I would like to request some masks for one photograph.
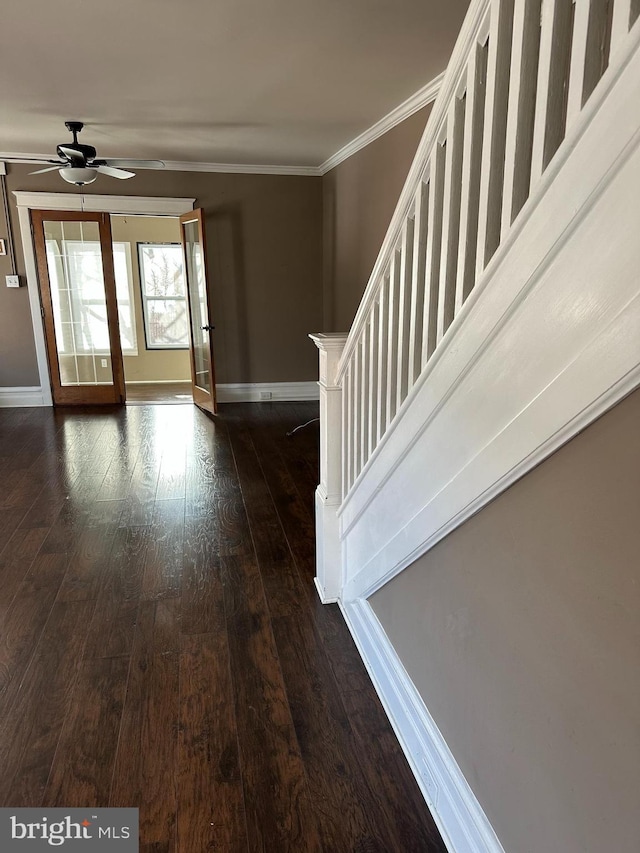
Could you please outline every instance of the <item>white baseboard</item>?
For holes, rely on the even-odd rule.
[[[45,401],[41,386],[19,386],[17,387],[0,387],[0,408],[9,407],[42,407],[50,404]]]
[[[317,381],[301,382],[248,383],[217,384],[216,389],[218,402],[222,403],[229,402],[293,401],[319,400],[319,390]]]
[[[218,402],[246,402],[277,401],[296,401],[319,400],[319,390],[317,382],[313,381],[306,382],[252,383],[217,384],[217,394]],[[45,402],[42,390],[39,386],[0,388],[0,407],[38,407],[49,405]],[[167,384],[175,384],[183,380],[163,380],[150,382],[133,381],[125,383],[129,385],[150,384],[158,385]],[[264,394],[271,395],[265,398]]]
[[[371,607],[365,599],[358,599],[340,605],[348,626],[391,723],[445,843],[450,853],[505,853],[503,848],[418,692],[408,675]]]

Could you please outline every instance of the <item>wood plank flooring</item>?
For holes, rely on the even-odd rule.
[[[126,383],[126,395],[127,405],[141,405],[153,403],[174,404],[193,404],[191,380],[177,382],[147,383]]]
[[[445,849],[336,606],[321,606],[315,593],[313,496],[318,470],[318,436],[315,424],[287,439],[286,432],[317,415],[317,404],[225,404],[215,421],[192,406],[145,406],[96,410],[0,409],[0,780],[0,806],[138,806],[143,853],[202,853],[206,851],[444,853]]]

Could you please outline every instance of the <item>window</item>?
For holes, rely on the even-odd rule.
[[[147,349],[184,349],[189,347],[186,295],[183,271],[183,256],[181,244],[138,243],[138,251],[146,343]]]
[[[85,354],[110,355],[110,350],[104,293],[101,247],[99,241],[84,240],[50,239],[46,241],[48,267],[53,297],[53,308],[57,328],[66,328],[68,333],[57,338],[57,347],[60,354]],[[126,355],[138,355],[134,316],[130,247],[128,243],[113,243],[114,267],[122,353]],[[62,305],[60,301],[60,293],[66,294],[69,303]]]

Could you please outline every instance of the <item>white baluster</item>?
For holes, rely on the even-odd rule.
[[[530,186],[530,193],[542,175],[545,166],[545,143],[550,94],[554,21],[556,8],[556,0],[543,0],[541,14],[541,27],[534,121]]]
[[[387,425],[391,422],[395,414],[397,405],[397,368],[398,334],[399,301],[400,295],[400,279],[401,253],[396,248],[392,255],[389,280],[389,295],[387,340],[386,344],[387,350],[387,401],[386,421]]]
[[[535,96],[535,89],[540,43],[540,28],[541,0],[524,0],[515,4],[512,41],[510,82],[505,151],[505,166],[501,231],[501,242],[509,231],[512,222],[527,198],[529,189]]]
[[[415,216],[413,262],[411,278],[410,315],[409,338],[409,361],[408,390],[412,387],[420,373],[421,365],[424,301],[425,295],[426,243],[429,223],[428,218],[428,206],[429,184],[421,180],[415,199]]]
[[[353,383],[354,391],[353,424],[353,477],[352,486],[357,478],[360,471],[360,442],[361,414],[360,403],[362,390],[361,379],[360,354],[360,345],[356,344],[352,357],[352,366],[354,379]]]
[[[387,346],[389,323],[389,287],[390,275],[388,271],[384,274],[379,299],[378,357],[378,382],[379,392],[378,396],[377,429],[377,443],[382,437],[388,424],[387,417],[387,401],[389,392],[388,388],[387,369],[388,365],[387,358]]]
[[[398,315],[397,382],[397,392],[396,409],[398,409],[406,396],[408,387],[409,361],[409,335],[411,300],[411,278],[413,266],[413,251],[415,220],[411,215],[404,224],[402,234],[401,243],[400,284]]]
[[[352,391],[351,384],[351,370],[349,366],[345,374],[342,386],[342,498],[344,499],[350,487],[350,452],[351,430],[351,395]]]
[[[370,386],[369,378],[370,372],[369,358],[370,352],[370,339],[371,327],[369,320],[364,327],[361,342],[361,358],[362,380],[361,405],[361,445],[362,449],[361,462],[361,469],[365,465],[370,455],[369,434],[369,420]]]
[[[471,53],[466,78],[466,100],[461,182],[462,188],[455,303],[455,314],[458,312],[475,283],[475,255],[477,243],[478,208],[479,198],[485,93],[486,89],[487,45],[476,42]]]
[[[438,298],[442,232],[442,214],[444,186],[444,173],[446,146],[437,143],[432,154],[429,170],[430,177],[429,210],[429,218],[430,226],[427,236],[426,267],[426,285],[424,302],[422,356],[421,363],[423,369],[436,347]]]
[[[464,137],[465,100],[456,96],[451,104],[447,121],[447,142],[443,196],[442,232],[436,339],[439,342],[453,319],[455,307],[455,281],[457,271],[459,236],[462,164],[462,156]]]
[[[513,7],[512,0],[496,0],[491,7],[487,80],[481,174],[476,265],[476,281],[499,243],[502,212],[502,195],[504,172],[504,150],[508,97]]]
[[[610,54],[613,58],[625,41],[630,29],[631,7],[631,0],[614,0],[613,13],[611,32],[611,44]]]
[[[587,40],[590,14],[591,0],[574,0],[574,17],[568,92],[567,103],[567,112],[566,129],[570,128],[582,108],[584,83],[587,54]]]
[[[355,458],[356,454],[355,447],[356,425],[356,407],[357,403],[356,394],[356,376],[354,358],[352,357],[349,363],[350,386],[349,391],[349,424],[348,451],[349,457],[348,461],[349,473],[348,489],[350,489],[355,480]]]
[[[378,422],[380,389],[378,379],[378,360],[380,305],[377,300],[373,307],[370,326],[369,345],[369,375],[368,380],[370,391],[368,421],[369,434],[368,443],[370,455],[376,447],[378,440]]]

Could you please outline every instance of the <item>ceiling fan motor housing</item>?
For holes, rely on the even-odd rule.
[[[63,159],[65,159],[68,155],[67,151],[71,150],[75,151],[86,161],[96,157],[96,151],[95,147],[78,143],[66,143],[57,146],[57,155]]]

